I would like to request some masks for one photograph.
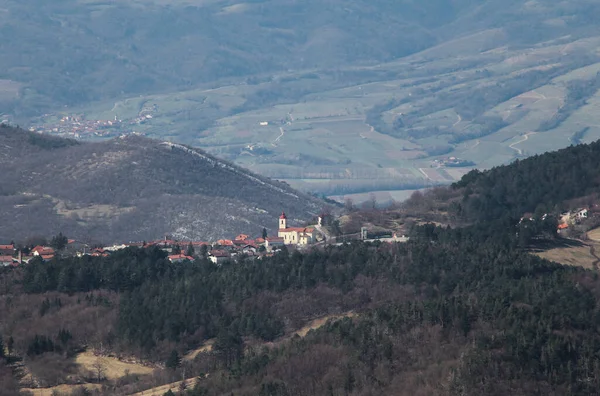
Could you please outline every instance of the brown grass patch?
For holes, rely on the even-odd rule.
[[[588,231],[587,235],[589,239],[596,242],[600,242],[600,227],[589,231]]]
[[[558,263],[565,265],[578,266],[589,269],[594,268],[594,263],[598,260],[591,254],[590,245],[582,245],[584,246],[563,247],[551,249],[541,252],[534,253],[539,257]],[[600,244],[594,244],[596,251],[600,253]]]
[[[196,378],[192,378],[184,381],[179,381],[160,386],[139,392],[131,395],[132,396],[152,396],[154,395],[159,396],[163,395],[170,390],[177,392],[180,388],[182,382],[185,382],[186,389],[194,386],[197,380]]]
[[[100,384],[86,384],[82,385],[61,385],[49,388],[22,388],[21,390],[24,392],[30,392],[34,396],[53,396],[53,392],[61,394],[70,394],[83,386],[89,390],[94,390],[99,389],[103,386]]]
[[[183,358],[183,360],[188,361],[194,360],[200,353],[203,353],[212,351],[213,345],[215,340],[213,339],[209,339],[211,340],[208,340],[200,347],[187,353]]]
[[[118,379],[124,376],[128,373],[130,374],[147,375],[151,374],[154,369],[138,363],[125,362],[113,357],[98,356],[91,352],[85,352],[78,355],[75,361],[84,369],[92,373],[95,371],[94,366],[99,360],[105,368],[105,377],[110,380]]]

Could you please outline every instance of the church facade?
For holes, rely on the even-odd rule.
[[[315,242],[315,227],[287,227],[287,218],[284,212],[283,212],[279,219],[278,237],[283,238],[286,245],[309,245]]]

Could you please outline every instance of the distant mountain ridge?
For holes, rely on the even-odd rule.
[[[35,134],[3,125],[0,129],[0,166],[5,169],[0,189],[0,213],[5,220],[0,225],[0,240],[25,238],[34,235],[47,236],[62,232],[70,237],[107,242],[152,239],[168,234],[181,240],[198,239],[217,239],[241,232],[252,235],[260,235],[263,227],[273,230],[277,225],[277,216],[283,210],[297,220],[307,220],[321,210],[324,202],[296,191],[283,183],[264,178],[191,147],[134,136],[98,143],[82,143]]]

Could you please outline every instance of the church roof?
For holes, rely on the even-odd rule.
[[[287,219],[286,214],[285,216],[285,212],[282,212],[281,217],[280,215],[280,219]]]

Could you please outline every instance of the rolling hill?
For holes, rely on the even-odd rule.
[[[4,171],[0,191],[0,212],[5,220],[0,226],[0,240],[20,239],[35,235],[50,236],[60,231],[72,237],[108,242],[150,239],[170,234],[179,239],[216,239],[242,232],[257,236],[263,228],[275,229],[278,214],[284,209],[293,218],[306,220],[321,209],[321,201],[293,190],[285,184],[261,177],[207,154],[200,149],[133,136],[99,143],[83,143],[40,135],[4,126],[0,130],[0,165]]]
[[[560,1],[438,0],[421,3],[410,1],[293,1],[173,0],[120,2],[72,0],[57,2],[0,0],[5,38],[0,47],[7,56],[0,60],[0,96],[3,118],[49,132],[75,136],[60,120],[64,116],[82,115],[86,120],[124,120],[124,126],[113,134],[140,132],[152,137],[197,146],[263,175],[286,181],[295,188],[332,195],[413,189],[456,181],[472,167],[489,168],[512,160],[600,137],[599,102],[597,74],[600,69],[598,21],[600,6],[593,0]],[[92,133],[78,131],[77,137],[97,139]],[[449,165],[450,156],[461,159]]]

